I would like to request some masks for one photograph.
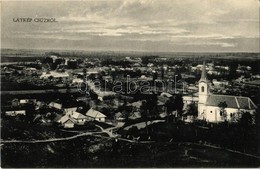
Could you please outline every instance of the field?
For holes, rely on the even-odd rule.
[[[96,138],[88,136],[66,141],[49,143],[31,144],[23,144],[19,143],[13,144],[5,144],[1,146],[2,158],[2,167],[77,167],[83,168],[88,167],[157,167],[259,167],[260,163],[259,159],[227,151],[223,149],[218,149],[201,145],[189,143],[177,143],[161,142],[145,144],[138,144],[122,142],[117,142],[103,138]],[[15,158],[16,163],[12,163]]]
[[[59,50],[48,50],[26,49],[28,50],[22,49],[1,49],[1,63],[24,62],[32,62],[38,59],[40,60],[47,55],[53,54],[57,54],[63,57],[90,57],[94,58],[98,57],[105,58],[111,58],[134,57],[138,57],[157,56],[169,58],[174,58],[179,59],[184,58],[188,59],[189,58],[195,60],[205,58],[209,59],[232,60],[239,60],[243,61],[254,60],[260,60],[260,53],[207,53],[175,52],[133,52],[127,51],[123,52],[107,51],[89,51],[77,50],[73,51]]]

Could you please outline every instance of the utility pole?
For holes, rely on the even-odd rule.
[[[175,95],[176,93],[176,77],[179,75],[175,75]]]

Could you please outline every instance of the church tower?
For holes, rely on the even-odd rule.
[[[202,117],[205,111],[207,98],[209,93],[208,81],[207,78],[206,73],[207,75],[206,71],[206,67],[205,62],[204,60],[202,70],[201,77],[199,81],[199,91],[198,96],[199,94],[198,109],[198,118],[204,118]]]

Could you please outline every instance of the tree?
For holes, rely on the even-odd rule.
[[[147,109],[149,111],[149,115],[151,116],[155,116],[157,112],[158,109],[157,104],[158,99],[156,94],[151,94],[153,95],[148,95],[150,96],[146,99]]]
[[[253,121],[253,116],[248,112],[244,112],[246,113],[242,113],[242,115],[239,121],[239,122],[242,126],[246,128],[251,125]]]
[[[52,81],[54,78],[53,76],[49,76],[48,79]]]
[[[156,72],[154,72],[153,75],[153,84],[154,82],[157,78],[158,77],[158,73]]]
[[[147,106],[147,101],[143,101],[141,106],[140,107],[140,111],[142,119],[146,120],[145,121],[146,127],[145,126],[147,134],[148,136],[148,128],[147,127],[148,115],[149,117],[148,113],[149,111],[147,107],[148,105]]]
[[[165,71],[163,67],[161,69],[161,78],[163,81],[164,77],[164,71]]]
[[[30,104],[26,104],[23,108],[26,112],[26,117],[25,117],[27,121],[28,121],[32,122],[34,118],[35,112],[35,106],[33,104],[29,103]]]
[[[174,97],[170,97],[170,99],[166,101],[165,105],[166,107],[167,118],[170,116],[173,111],[177,111],[178,115],[180,116],[182,115],[183,105],[184,105],[182,96],[180,95],[175,95]]]
[[[196,105],[195,102],[193,102],[189,104],[187,108],[187,113],[188,111],[187,115],[196,116],[198,115],[198,110]]]
[[[53,63],[53,59],[50,57],[45,57],[42,61],[42,63],[47,63],[52,64]]]
[[[183,108],[184,105],[182,96],[180,95],[176,95],[174,99],[174,110],[177,110],[178,114],[181,115]]]
[[[165,105],[166,109],[167,117],[167,122],[169,122],[169,117],[174,109],[174,106],[173,101],[174,103],[173,97],[170,97],[170,99],[166,101]]]
[[[221,115],[226,122],[226,115],[227,117],[226,113],[225,108],[227,108],[227,104],[224,100],[222,103],[221,101],[218,105],[218,106],[220,109],[220,117]]]

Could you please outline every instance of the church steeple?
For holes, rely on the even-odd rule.
[[[201,76],[200,81],[201,82],[202,81],[206,82],[207,80],[206,72],[206,68],[205,61],[203,63]]]
[[[202,70],[201,77],[199,81],[199,90],[198,94],[199,98],[198,105],[198,114],[199,112],[198,116],[201,118],[205,116],[204,115],[206,108],[207,104],[207,100],[209,93],[209,87],[206,74],[206,67],[205,62],[204,60]]]

